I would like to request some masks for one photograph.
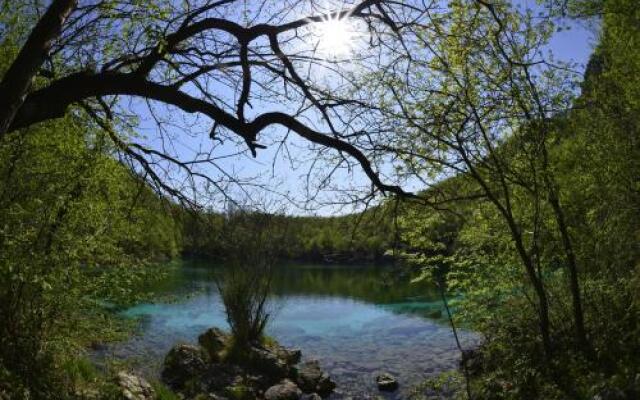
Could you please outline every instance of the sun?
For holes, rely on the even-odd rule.
[[[355,37],[355,33],[352,25],[348,22],[348,18],[330,18],[315,24],[316,32],[318,39],[318,50],[327,55],[334,56],[343,56],[349,54],[353,49],[353,42]]]

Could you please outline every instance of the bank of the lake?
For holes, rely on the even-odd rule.
[[[357,395],[379,395],[374,378],[382,371],[388,372],[398,377],[400,388],[396,393],[382,393],[386,398],[403,398],[408,391],[426,378],[457,367],[459,356],[451,331],[445,320],[437,317],[442,313],[438,295],[433,287],[395,280],[392,267],[289,264],[276,267],[274,278],[274,297],[270,306],[272,317],[267,333],[285,346],[301,348],[304,359],[317,359],[338,385],[334,398]],[[139,332],[128,341],[110,346],[101,355],[128,360],[134,367],[150,377],[158,377],[164,356],[176,342],[196,342],[197,336],[212,326],[227,327],[225,316],[215,283],[215,277],[222,267],[205,261],[182,261],[179,266],[173,268],[165,286],[155,289],[173,300],[139,304],[122,311],[123,316],[140,319]],[[476,341],[473,334],[462,330],[463,345],[470,347]]]

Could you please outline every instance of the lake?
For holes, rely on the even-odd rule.
[[[420,383],[427,377],[456,368],[460,356],[447,321],[438,315],[445,316],[437,291],[428,285],[411,284],[406,280],[397,278],[398,273],[391,267],[291,264],[276,267],[274,278],[274,295],[270,305],[272,319],[267,332],[285,346],[301,348],[304,358],[316,358],[337,383],[337,392],[332,398],[379,395],[374,377],[383,370],[398,377],[401,390],[392,394],[383,394],[387,399],[404,398],[412,386]],[[126,342],[111,346],[108,351],[109,356],[130,359],[134,366],[151,375],[158,376],[163,357],[176,342],[195,342],[198,335],[211,326],[228,327],[215,283],[215,278],[221,267],[206,262],[184,261],[172,270],[168,285],[156,289],[173,297],[172,301],[139,304],[123,311],[123,315],[140,320],[139,333]],[[460,334],[464,347],[472,346],[476,339],[472,333],[463,330]]]

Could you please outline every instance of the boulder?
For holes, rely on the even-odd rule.
[[[218,392],[229,386],[232,386],[239,383],[243,383],[241,376],[245,373],[239,366],[227,364],[216,363],[214,364],[209,364],[204,372],[199,376],[198,380],[203,391],[210,392]]]
[[[117,374],[116,379],[118,385],[121,391],[122,398],[128,400],[151,400],[155,398],[155,392],[149,383],[144,379],[131,373],[122,371]]]
[[[219,353],[226,347],[228,342],[230,339],[230,335],[226,333],[222,330],[216,327],[214,327],[209,329],[202,334],[198,338],[198,342],[205,350],[209,356],[211,361],[219,361]]]
[[[206,360],[206,355],[200,347],[186,344],[178,344],[172,348],[165,358],[163,369],[161,375],[163,381],[170,387],[178,390],[183,389],[186,383],[190,380],[201,375],[205,371],[207,363]]]
[[[247,384],[253,387],[263,391],[273,385],[274,385],[274,380],[270,379],[270,378],[263,375],[257,374],[249,374],[244,377]]]
[[[394,376],[386,372],[381,374],[376,377],[376,382],[379,390],[384,391],[395,391],[398,387],[398,381]]]
[[[249,366],[256,371],[264,375],[272,381],[279,381],[289,375],[290,369],[286,362],[281,359],[276,353],[266,348],[257,346],[252,346],[249,351]]]
[[[321,370],[318,360],[312,360],[304,363],[297,367],[295,371],[296,381],[299,387],[306,393],[316,393],[323,397],[325,397],[332,393],[336,386],[335,384],[326,373]]]
[[[287,365],[292,366],[299,363],[301,359],[301,349],[289,349],[278,344],[272,344],[268,346],[267,345],[266,349],[272,352]]]
[[[291,380],[285,379],[284,381],[267,389],[264,395],[265,400],[298,400],[301,398],[302,392]]]
[[[304,400],[317,400],[330,394],[336,386],[322,370],[317,361],[311,361],[299,366],[301,351],[297,349],[288,349],[272,341],[254,343],[240,348],[230,347],[232,336],[217,328],[210,328],[198,337],[199,345],[179,344],[173,347],[166,356],[161,374],[162,381],[185,398],[209,398],[211,394],[219,394],[229,399],[238,400],[253,400],[260,398],[275,400],[300,399],[304,391],[307,395]],[[301,389],[297,381],[301,382],[306,389]]]

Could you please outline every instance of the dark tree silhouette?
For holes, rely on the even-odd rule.
[[[353,18],[366,25],[372,47],[385,48],[383,36],[396,33],[411,23],[415,10],[395,1],[369,0],[355,2],[347,9],[323,10],[313,1],[257,1],[251,4],[251,12],[240,13],[241,2],[230,0],[204,1],[179,7],[172,2],[151,2],[140,7],[135,1],[90,1],[54,0],[39,19],[0,84],[0,137],[37,123],[65,116],[73,110],[83,110],[104,129],[114,126],[117,119],[116,105],[123,104],[124,97],[135,97],[175,107],[187,113],[206,115],[213,121],[210,137],[215,140],[224,132],[242,139],[253,156],[265,146],[260,143],[260,134],[269,127],[280,126],[315,145],[337,150],[342,162],[357,163],[374,185],[371,191],[407,195],[399,186],[384,182],[370,155],[353,143],[353,137],[366,136],[357,123],[341,119],[347,109],[372,109],[356,98],[343,98],[323,88],[313,76],[320,67],[338,71],[340,62],[318,55],[314,49],[300,49],[293,41],[310,41],[309,25],[331,19]],[[117,146],[142,165],[146,175],[156,181],[162,181],[152,166],[151,156],[175,163],[188,172],[192,172],[189,165],[166,153],[118,139],[115,129],[111,136]],[[283,102],[290,102],[295,112],[268,111],[248,117],[253,101],[279,95]],[[225,85],[235,95],[233,105],[221,96],[219,85]],[[319,116],[320,123],[308,122],[311,110]],[[161,182],[161,187],[175,196],[180,193]],[[284,93],[275,94],[274,82],[282,84]],[[129,107],[128,112],[135,114],[138,110]]]

